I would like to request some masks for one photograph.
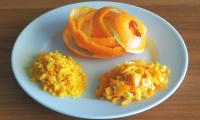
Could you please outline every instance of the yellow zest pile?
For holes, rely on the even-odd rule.
[[[164,65],[162,66],[158,63],[148,63],[144,61],[140,60],[136,61],[131,61],[123,63],[118,65],[110,71],[104,74],[100,79],[100,83],[97,89],[96,94],[98,97],[114,102],[120,102],[121,105],[126,105],[130,103],[135,100],[139,101],[143,98],[148,98],[154,95],[157,90],[167,87],[168,83],[168,77],[171,71]]]
[[[56,51],[55,52],[43,53],[39,54],[38,56],[32,65],[31,64],[30,72],[32,79],[38,81],[42,86],[43,90],[48,92],[53,95],[58,96],[70,96],[77,97],[81,95],[85,89],[86,82],[86,78],[85,74],[81,68],[79,64],[78,64],[70,57],[64,56],[60,53]]]

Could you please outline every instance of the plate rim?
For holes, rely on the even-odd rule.
[[[24,27],[16,39],[14,44],[13,47],[11,55],[11,65],[14,76],[17,82],[24,92],[35,101],[41,105],[49,109],[62,114],[74,117],[82,118],[99,119],[107,119],[124,117],[137,114],[143,112],[152,108],[158,105],[164,101],[172,95],[179,87],[185,78],[188,67],[188,62],[189,60],[188,55],[188,51],[185,43],[179,32],[176,30],[174,26],[170,24],[170,23],[160,16],[146,9],[139,7],[135,5],[124,3],[119,2],[103,1],[88,1],[84,2],[80,2],[64,5],[57,7],[43,13],[35,18]],[[33,22],[37,20],[41,17],[55,10],[72,5],[86,4],[88,3],[92,3],[96,4],[101,3],[109,3],[118,4],[122,4],[126,6],[132,6],[136,8],[146,12],[149,14],[153,15],[153,16],[158,18],[161,20],[170,27],[177,36],[179,41],[181,44],[183,48],[185,55],[184,65],[184,69],[182,73],[181,72],[181,77],[178,82],[172,90],[162,98],[159,100],[137,111],[133,112],[130,111],[130,112],[119,114],[114,115],[98,116],[94,116],[92,115],[88,116],[82,115],[82,116],[75,114],[69,114],[65,112],[65,113],[59,110],[57,110],[51,107],[44,104],[40,101],[38,100],[27,91],[25,89],[21,83],[20,85],[20,81],[18,76],[17,78],[16,70],[14,66],[14,52],[16,48],[16,45],[19,40],[18,40],[19,38]]]

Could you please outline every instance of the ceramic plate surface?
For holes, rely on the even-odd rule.
[[[35,100],[46,107],[63,114],[83,118],[92,118],[97,119],[122,117],[139,113],[149,109],[159,104],[172,95],[182,82],[186,73],[188,64],[188,55],[186,47],[182,38],[172,25],[171,25],[162,18],[151,12],[141,8],[131,5],[112,2],[82,2],[84,3],[79,3],[63,6],[50,11],[38,17],[23,30],[17,39],[12,52],[12,68],[17,81],[24,91]],[[137,55],[131,54],[127,54],[120,57],[109,59],[89,59],[80,57],[70,52],[66,47],[62,39],[61,33],[66,25],[68,15],[71,9],[80,6],[87,6],[96,8],[100,8],[104,6],[114,6],[125,10],[142,20],[148,29],[147,35],[149,39],[147,47],[143,53]],[[135,60],[137,59],[143,59],[147,61],[157,61],[168,66],[172,71],[172,72],[169,78],[169,84],[168,88],[157,92],[154,96],[148,99],[133,103],[125,107],[120,107],[119,105],[103,100],[96,99],[94,95],[98,82],[98,78],[104,73],[108,71],[117,64],[129,60]],[[72,56],[77,62],[81,64],[88,77],[87,84],[87,89],[81,97],[75,100],[69,97],[61,99],[61,98],[52,96],[46,92],[43,91],[37,83],[31,81],[27,71],[30,64],[38,53],[46,51],[53,51],[58,50],[63,54]]]

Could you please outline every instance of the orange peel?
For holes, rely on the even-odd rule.
[[[68,18],[68,23],[63,33],[63,38],[68,48],[75,53],[81,56],[95,58],[107,58],[114,57],[122,55],[126,52],[138,53],[144,50],[146,42],[145,35],[146,31],[146,27],[136,18],[130,15],[125,11],[121,9],[113,7],[104,7],[97,10],[97,9],[84,6],[82,7],[72,9]],[[133,47],[132,44],[136,44],[138,41],[138,44]],[[75,45],[77,47],[71,47]],[[139,38],[141,39],[134,39]]]
[[[107,14],[111,16],[112,17],[113,15],[114,14],[118,14],[114,12],[112,12],[110,12],[115,10],[121,13],[123,13],[127,14],[126,11],[123,10],[118,8],[112,7],[104,7],[100,9],[96,11],[96,12],[93,17],[92,23],[93,27],[93,36],[96,37],[108,37],[110,34],[107,28],[104,23],[104,17],[108,15]],[[110,13],[114,13],[113,14],[112,14]]]
[[[120,14],[118,15],[112,16],[110,19],[110,23],[109,27],[118,43],[128,52],[135,53],[139,53],[143,51],[146,45],[146,33],[147,29],[146,28],[138,19],[133,16],[126,14]]]
[[[70,50],[76,54],[83,57],[92,58],[109,58],[110,56],[97,55],[94,53],[88,51],[79,47],[75,44],[73,39],[68,29],[66,27],[63,33],[63,35],[64,41],[69,50]]]

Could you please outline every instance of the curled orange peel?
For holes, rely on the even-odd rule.
[[[72,36],[74,39],[74,40],[80,48],[83,48],[88,50],[89,51],[93,52],[97,54],[101,54],[107,56],[115,56],[120,55],[124,53],[124,49],[122,47],[118,46],[114,48],[112,48],[100,45],[96,43],[92,40],[91,39],[93,38],[90,38],[87,36],[81,31],[76,29],[75,27],[75,23],[69,18],[69,21],[72,26],[70,27],[69,28],[70,32],[71,30]]]
[[[96,11],[96,12],[93,17],[92,22],[93,28],[93,32],[92,30],[93,34],[91,34],[95,37],[108,37],[110,34],[107,28],[104,23],[104,17],[111,14],[112,13],[114,13],[110,16],[112,17],[113,14],[119,14],[115,12],[114,11],[114,10],[118,12],[127,14],[126,11],[123,10],[118,8],[112,7],[104,7],[100,9]],[[111,12],[112,11],[114,12]]]
[[[99,58],[107,58],[114,57],[122,55],[126,52],[131,52],[136,53],[140,52],[144,50],[145,46],[146,38],[145,40],[146,27],[139,20],[134,17],[130,15],[125,11],[118,8],[112,7],[104,7],[97,10],[96,9],[83,6],[84,7],[74,8],[71,12],[68,19],[68,24],[63,33],[63,37],[66,44],[69,49],[75,53],[79,55],[84,57]],[[138,42],[139,40],[139,45],[135,45],[134,47],[130,46],[130,43],[134,43],[134,41]],[[71,46],[76,45],[76,48]],[[135,38],[141,38],[138,40]]]
[[[97,10],[91,10],[91,11],[85,14],[80,15],[80,16],[77,22],[77,27],[84,32],[87,36],[91,36],[92,28],[91,21],[92,21],[91,17],[93,16],[96,11]],[[102,38],[94,37],[93,36],[92,41],[93,41],[98,44],[108,47],[112,47],[112,48],[116,46],[119,46],[115,39],[111,36]]]
[[[114,37],[121,46],[128,52],[135,53],[139,53],[143,51],[146,45],[146,34],[145,34],[147,30],[146,28],[138,19],[133,16],[126,14],[120,14],[118,15],[112,16],[110,19],[110,23],[109,27],[111,31],[112,32]]]
[[[109,58],[108,56],[98,55],[97,55],[94,53],[88,51],[84,49],[80,48],[75,44],[73,39],[68,29],[66,27],[63,33],[63,35],[64,41],[69,50],[70,50],[76,54],[83,57],[92,58]]]

